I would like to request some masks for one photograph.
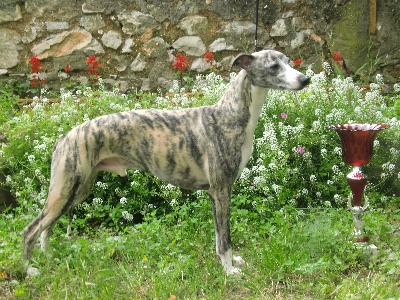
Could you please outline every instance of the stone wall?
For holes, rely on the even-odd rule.
[[[182,51],[189,56],[192,74],[208,72],[211,67],[202,56],[209,50],[215,55],[215,67],[223,74],[229,71],[232,58],[240,52],[252,52],[254,48],[255,16],[255,0],[60,0],[1,0],[0,5],[0,80],[27,81],[30,71],[26,63],[30,56],[36,55],[41,59],[46,83],[49,87],[57,88],[68,82],[86,82],[88,77],[86,61],[89,56],[96,55],[101,66],[100,75],[110,85],[118,83],[123,91],[148,90],[160,87],[167,88],[176,75],[171,66],[178,51]],[[286,53],[291,59],[302,58],[304,68],[311,67],[318,72],[323,61],[330,59],[333,51],[341,52],[350,75],[356,73],[365,79],[377,72],[381,72],[392,82],[398,81],[400,70],[400,22],[398,16],[400,0],[378,1],[378,18],[377,35],[368,35],[368,1],[272,0],[260,0],[258,36],[258,47],[272,47]],[[63,71],[67,60],[74,71],[67,74]]]

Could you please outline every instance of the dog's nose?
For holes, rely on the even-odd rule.
[[[307,86],[310,82],[311,78],[306,76],[301,80],[301,84],[304,86]]]

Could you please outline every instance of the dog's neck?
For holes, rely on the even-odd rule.
[[[241,139],[241,161],[237,171],[237,176],[239,176],[247,163],[252,153],[254,133],[259,118],[261,114],[263,105],[268,91],[268,89],[253,85],[246,71],[242,70],[221,99],[215,104],[215,108],[225,112],[225,117],[229,116],[234,117],[236,122],[241,122],[246,124]]]
[[[265,99],[268,89],[256,86],[251,83],[251,80],[245,70],[241,70],[237,76],[236,80],[232,82],[229,88],[225,93],[221,99],[215,104],[216,108],[228,109],[234,111],[239,111],[248,110],[253,111],[257,108],[261,109]],[[250,118],[254,118],[253,114]],[[259,113],[257,117],[258,120]]]
[[[254,131],[256,130],[257,124],[261,114],[263,105],[267,94],[268,89],[259,87],[252,84],[250,89],[251,93],[251,101],[250,105],[248,109],[249,109],[250,116],[245,130],[243,143],[242,148],[242,159],[240,163],[238,175],[239,177],[243,170],[250,158],[251,154],[253,151],[253,147]]]
[[[268,90],[267,88],[264,88],[256,86],[252,84],[251,85],[251,102],[249,108],[250,114],[250,118],[249,123],[254,123],[254,130],[262,111],[262,108],[265,101]]]
[[[215,108],[223,110],[236,118],[240,116],[243,122],[247,122],[246,131],[249,135],[253,134],[262,110],[263,105],[265,101],[268,90],[269,89],[253,85],[246,71],[242,69],[239,73],[235,81],[231,85],[222,98],[215,104]]]

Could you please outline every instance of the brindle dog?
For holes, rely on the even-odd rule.
[[[216,105],[167,111],[154,109],[136,110],[101,116],[77,126],[58,140],[52,153],[51,176],[48,197],[43,210],[24,230],[24,259],[30,259],[32,249],[37,239],[41,234],[41,249],[46,248],[51,230],[58,219],[84,200],[87,196],[99,171],[115,172],[122,176],[126,176],[126,169],[135,169],[148,172],[171,184],[187,189],[200,190],[207,190],[211,198],[216,236],[216,251],[227,274],[241,271],[233,266],[230,233],[230,202],[232,185],[239,176],[251,156],[254,131],[269,89],[301,90],[310,82],[310,78],[290,67],[288,58],[282,53],[272,50],[265,50],[250,54],[242,54],[236,57],[232,64],[242,69],[235,80]]]

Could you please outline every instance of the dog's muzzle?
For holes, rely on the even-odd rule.
[[[301,76],[298,79],[297,89],[296,87],[295,90],[300,90],[304,88],[310,83],[311,79],[310,77],[303,75]]]

